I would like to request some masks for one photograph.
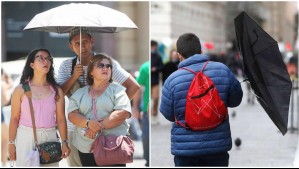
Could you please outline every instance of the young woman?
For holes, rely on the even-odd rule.
[[[125,91],[125,88],[118,84],[112,82],[112,62],[111,58],[103,54],[97,54],[92,59],[87,68],[87,81],[88,85],[77,90],[70,98],[68,108],[69,116],[68,114],[69,119],[76,127],[75,134],[72,143],[78,150],[82,166],[97,166],[95,162],[93,154],[90,151],[91,145],[95,139],[98,132],[101,131],[101,134],[106,135],[112,135],[119,136],[128,134],[129,126],[125,120],[131,116],[131,108],[130,101]],[[116,164],[112,166],[125,166],[125,164]]]
[[[61,89],[57,85],[54,76],[53,59],[49,51],[45,49],[37,49],[29,53],[22,75],[20,83],[13,92],[11,104],[11,111],[12,113],[9,128],[9,154],[10,160],[16,160],[16,167],[23,166],[21,167],[28,166],[27,160],[28,154],[34,147],[34,140],[30,108],[29,101],[21,84],[28,83],[32,92],[32,100],[34,112],[37,137],[37,144],[52,141],[58,141],[56,127],[57,125],[62,142],[62,158],[66,158],[70,152],[69,147],[68,148],[66,121],[64,111],[64,95]],[[58,166],[58,163],[53,163],[43,166]]]

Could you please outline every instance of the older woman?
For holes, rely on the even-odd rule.
[[[112,83],[112,61],[110,57],[103,54],[98,54],[93,57],[88,66],[87,71],[87,81],[88,85],[76,91],[70,99],[68,109],[69,115],[69,119],[76,127],[75,135],[72,141],[74,146],[78,149],[81,162],[83,166],[97,166],[95,162],[93,154],[90,151],[91,145],[95,139],[96,136],[100,130],[102,135],[114,135],[119,136],[128,134],[129,125],[125,120],[131,116],[131,108],[130,101],[125,91],[125,88],[115,83]],[[112,166],[125,166],[125,164],[116,164]]]
[[[12,115],[11,116],[9,128],[9,156],[11,160],[16,160],[16,166],[29,167],[28,160],[28,154],[34,147],[34,141],[32,123],[29,101],[22,87],[23,84],[28,82],[32,92],[32,100],[34,112],[37,137],[37,143],[39,144],[52,141],[57,141],[57,136],[56,127],[57,125],[62,141],[62,158],[66,158],[69,154],[70,150],[68,146],[66,122],[64,111],[64,95],[62,89],[58,87],[54,77],[53,59],[49,51],[45,49],[36,49],[29,54],[21,77],[20,85],[16,87],[12,95],[11,108]],[[58,162],[44,166],[58,166]]]

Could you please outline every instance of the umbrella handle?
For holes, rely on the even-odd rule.
[[[242,83],[248,81],[248,78],[246,78],[239,83]]]

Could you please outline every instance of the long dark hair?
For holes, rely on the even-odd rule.
[[[35,49],[28,54],[26,63],[23,70],[20,82],[20,84],[23,84],[29,80],[30,81],[31,81],[34,75],[34,71],[31,67],[30,64],[34,62],[36,55],[38,52],[43,51],[47,53],[48,53],[49,56],[52,57],[50,53],[47,49]],[[53,63],[52,61],[49,72],[47,73],[46,78],[47,82],[51,84],[54,89],[56,93],[55,100],[57,101],[59,97],[58,91],[57,87],[58,85],[55,79],[55,75],[54,70]]]

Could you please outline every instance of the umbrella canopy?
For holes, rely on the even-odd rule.
[[[137,27],[131,19],[125,14],[116,10],[103,6],[97,4],[81,3],[72,3],[59,6],[38,14],[28,23],[24,30],[29,30],[50,32],[63,33],[67,33],[75,27],[86,27],[92,32],[110,33],[114,33],[126,30],[133,29],[137,29]]]
[[[137,27],[131,19],[125,14],[116,10],[103,6],[97,4],[81,3],[73,3],[59,6],[38,14],[28,23],[24,29],[25,30],[42,31],[47,32],[66,33],[70,32],[73,28],[78,27],[86,27],[89,31],[93,32],[108,33],[115,33],[131,29],[137,29]],[[80,45],[80,54],[79,56],[81,64],[81,42]],[[81,41],[81,28],[80,30],[80,43]]]
[[[281,132],[283,135],[287,132],[289,107],[292,83],[283,60],[276,41],[268,34],[252,19],[244,12],[242,12],[234,19],[235,25],[235,29],[238,43],[243,59],[244,71],[250,83],[251,87],[255,93],[259,102],[271,119]]]

